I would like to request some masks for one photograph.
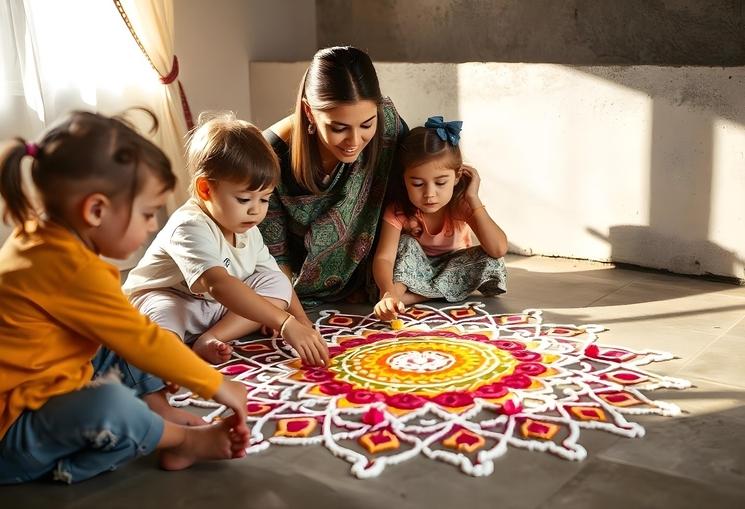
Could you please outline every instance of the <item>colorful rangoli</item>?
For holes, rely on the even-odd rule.
[[[653,374],[645,369],[648,364],[673,358],[669,353],[598,345],[598,334],[605,329],[597,325],[563,325],[543,323],[540,310],[527,310],[517,314],[490,315],[480,303],[441,308],[418,305],[400,317],[404,326],[399,331],[369,315],[363,316],[323,310],[316,324],[330,346],[331,364],[326,368],[303,366],[281,339],[271,338],[236,343],[233,360],[219,367],[222,373],[246,384],[249,396],[247,407],[251,429],[250,453],[262,452],[273,444],[292,445],[321,444],[353,465],[350,471],[359,478],[377,476],[386,468],[421,455],[454,464],[470,476],[490,475],[494,459],[504,455],[510,445],[535,451],[547,451],[569,460],[583,460],[587,453],[579,442],[582,429],[602,430],[627,437],[643,437],[645,428],[627,418],[639,414],[677,415],[681,410],[674,404],[653,400],[644,394],[659,388],[683,389],[691,385],[685,380]],[[226,408],[187,393],[175,396],[171,403],[178,406],[194,405],[209,409],[206,421],[219,419]]]

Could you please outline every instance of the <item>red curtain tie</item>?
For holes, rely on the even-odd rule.
[[[166,76],[161,76],[160,80],[162,84],[167,85],[173,83],[177,79],[179,72],[179,66],[177,57],[174,54],[173,58],[171,70]]]

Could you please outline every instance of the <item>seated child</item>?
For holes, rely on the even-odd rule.
[[[442,117],[431,117],[424,126],[413,129],[399,143],[397,151],[397,175],[391,183],[392,195],[384,213],[380,236],[373,264],[373,275],[380,291],[380,299],[374,310],[379,319],[391,320],[408,305],[442,297],[450,302],[462,300],[477,288],[484,295],[496,295],[506,291],[506,274],[503,257],[507,250],[507,239],[501,228],[493,221],[479,197],[480,176],[474,168],[463,165],[458,144],[462,122],[444,122]],[[472,247],[471,235],[473,230],[481,245]]]
[[[257,330],[263,325],[279,332],[307,365],[321,365],[329,362],[327,345],[308,319],[290,282],[269,252],[256,225],[265,218],[270,197],[279,178],[279,165],[276,155],[257,128],[228,114],[209,119],[202,116],[188,143],[188,165],[192,173],[191,189],[193,197],[172,214],[164,228],[160,231],[137,266],[130,272],[123,288],[134,305],[155,322],[179,336],[201,357],[215,365],[229,360],[232,349],[227,343]]]
[[[77,111],[46,133],[38,145],[15,138],[0,152],[0,193],[6,204],[5,216],[18,225],[0,250],[0,484],[20,483],[47,476],[69,483],[82,481],[158,449],[163,469],[182,469],[199,460],[243,457],[249,436],[245,421],[246,388],[228,380],[184,346],[177,337],[148,320],[133,308],[121,291],[119,271],[98,257],[125,258],[138,249],[157,225],[155,217],[176,182],[169,161],[160,150],[119,119]],[[202,420],[167,405],[162,377],[232,408],[235,415],[216,425],[190,426]],[[21,162],[29,162],[44,214],[37,214],[22,187]]]

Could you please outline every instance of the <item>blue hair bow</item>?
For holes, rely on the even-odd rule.
[[[457,146],[460,139],[460,133],[462,129],[463,122],[458,120],[454,121],[445,122],[442,116],[434,116],[428,118],[424,126],[427,128],[434,128],[439,138],[449,143],[453,146]]]

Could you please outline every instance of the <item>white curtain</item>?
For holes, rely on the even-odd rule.
[[[44,129],[73,109],[95,110],[105,114],[115,114],[133,106],[144,106],[153,110],[160,119],[164,117],[162,106],[163,85],[134,43],[113,2],[104,0],[0,0],[0,140],[19,135],[30,140],[38,139]],[[145,118],[132,117],[133,121],[146,131],[150,125]],[[4,240],[10,229],[4,226],[0,232],[0,241]],[[154,142],[163,147],[163,140],[157,137]],[[182,163],[173,161],[178,172]]]
[[[160,145],[170,157],[179,182],[168,207],[172,210],[184,202],[188,197],[189,176],[186,170],[184,158],[184,142],[187,130],[186,116],[189,111],[184,112],[185,97],[181,96],[180,83],[177,78],[178,66],[174,51],[175,40],[173,0],[114,0],[131,34],[133,41],[137,43],[143,54],[143,59],[147,60],[163,83],[160,94],[159,117],[161,122],[160,137]]]

